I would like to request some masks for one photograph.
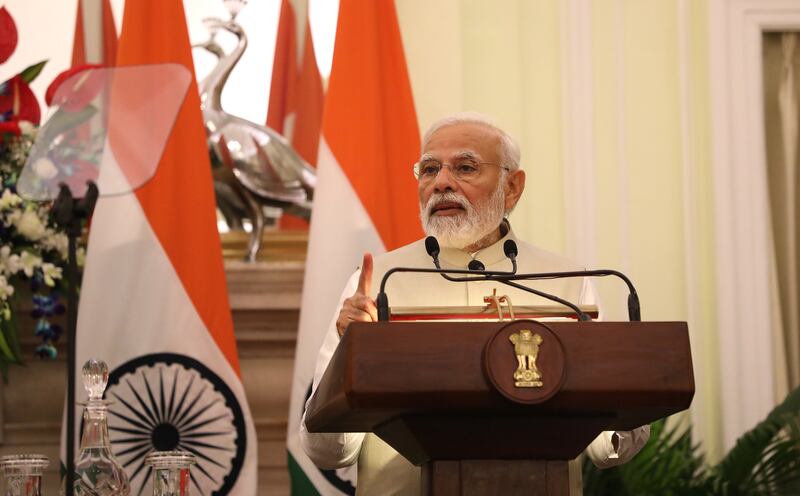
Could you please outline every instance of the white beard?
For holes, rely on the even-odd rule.
[[[500,225],[505,213],[504,209],[505,197],[503,181],[499,181],[496,189],[486,203],[474,206],[463,196],[452,192],[432,194],[425,205],[420,204],[420,214],[422,225],[426,235],[435,237],[441,246],[462,249],[473,244],[487,236]],[[464,208],[464,212],[451,216],[431,216],[431,211],[434,206],[444,201],[457,203]]]

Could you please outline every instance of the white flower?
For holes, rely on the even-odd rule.
[[[19,210],[13,210],[7,214],[6,217],[6,224],[9,225],[15,225],[18,223],[22,216],[22,212]]]
[[[6,301],[14,292],[14,287],[9,284],[5,276],[0,276],[0,300]]]
[[[57,267],[51,263],[44,263],[41,268],[43,273],[44,281],[46,285],[51,287],[55,285],[55,279],[60,279],[62,276],[62,269],[59,267]]]
[[[45,233],[45,227],[37,213],[31,210],[26,210],[21,216],[15,224],[18,232],[22,235],[33,241],[37,241],[43,237]]]
[[[22,266],[23,271],[28,278],[32,277],[34,270],[42,264],[42,259],[34,254],[27,251],[23,251],[20,257],[20,261]]]
[[[0,199],[0,209],[7,209],[18,205],[23,201],[20,197],[14,193],[12,193],[10,189],[5,189]]]
[[[58,169],[50,159],[44,157],[39,159],[34,162],[33,166],[33,170],[37,177],[45,180],[54,178],[58,173]]]
[[[35,137],[37,129],[35,125],[32,122],[24,120],[19,120],[18,124],[20,131],[23,136]]]
[[[45,236],[40,240],[40,244],[46,248],[54,250],[58,252],[62,259],[66,259],[68,250],[68,240],[67,236],[52,229],[46,229]]]
[[[86,250],[82,247],[78,247],[76,250],[76,259],[77,265],[81,267],[85,265],[86,254]]]
[[[10,275],[14,275],[20,270],[21,266],[19,255],[11,253],[11,246],[5,245],[0,248],[0,272]]]

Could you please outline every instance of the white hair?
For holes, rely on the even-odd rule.
[[[442,128],[460,124],[474,124],[485,128],[491,131],[497,135],[500,141],[498,151],[503,166],[507,167],[511,172],[519,169],[520,165],[521,155],[519,147],[515,140],[507,133],[497,126],[491,118],[483,114],[475,112],[460,112],[440,119],[433,123],[424,134],[422,142],[422,150],[426,148],[433,134],[437,131]]]

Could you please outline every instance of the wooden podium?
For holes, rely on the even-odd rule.
[[[355,323],[348,328],[309,406],[305,422],[310,432],[373,432],[415,465],[422,465],[422,494],[441,496],[499,494],[569,495],[567,461],[579,455],[602,430],[630,430],[689,407],[695,390],[687,325],[682,322],[519,322]],[[526,381],[532,377],[516,376],[525,360],[519,361],[510,336],[527,330],[541,342],[533,358],[540,380]],[[531,384],[541,382],[541,387],[516,387],[515,383]]]

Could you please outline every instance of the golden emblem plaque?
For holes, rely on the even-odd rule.
[[[517,320],[500,326],[487,340],[484,351],[483,360],[486,377],[498,392],[512,401],[530,405],[545,402],[559,391],[566,379],[566,363],[564,350],[558,335],[544,323],[533,320]]]
[[[531,330],[527,329],[523,329],[516,333],[512,334],[508,339],[513,345],[518,364],[517,368],[513,375],[515,387],[524,388],[538,388],[543,387],[542,375],[536,364],[540,346],[543,340],[540,334],[533,334]]]

